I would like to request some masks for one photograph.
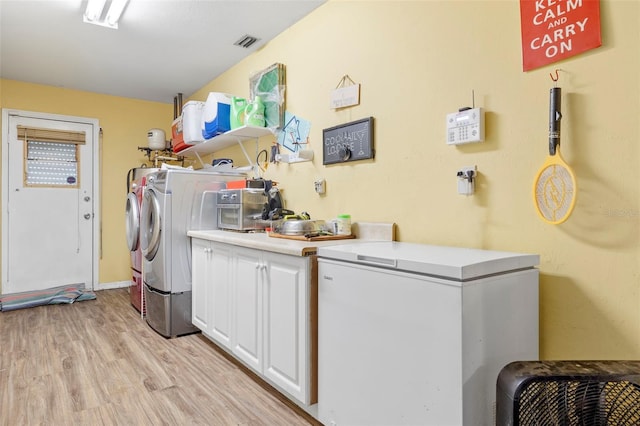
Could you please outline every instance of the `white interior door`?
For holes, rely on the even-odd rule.
[[[96,273],[97,257],[95,241],[97,237],[95,230],[97,203],[94,196],[98,194],[94,184],[96,163],[94,158],[97,130],[97,121],[84,119],[73,121],[74,117],[43,116],[15,113],[3,113],[3,165],[2,280],[2,293],[7,294],[81,283],[88,289],[93,289]],[[24,127],[85,133],[85,144],[75,144],[43,142],[39,147],[18,134],[18,126]]]

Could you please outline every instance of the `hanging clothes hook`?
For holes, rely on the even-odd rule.
[[[552,80],[552,81],[557,82],[559,78],[558,72],[560,71],[559,69],[555,69],[555,79],[552,72],[551,74],[550,72],[550,76]]]

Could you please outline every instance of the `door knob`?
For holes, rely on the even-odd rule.
[[[84,213],[84,217],[87,221],[88,220],[91,218],[91,214],[90,213],[86,213],[85,215]]]

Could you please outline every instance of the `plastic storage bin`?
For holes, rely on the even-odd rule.
[[[227,94],[216,92],[210,92],[205,103],[202,118],[201,124],[202,135],[204,139],[209,139],[219,134],[225,133],[231,129],[230,124],[230,120],[231,96]]]

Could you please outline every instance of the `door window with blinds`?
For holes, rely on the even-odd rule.
[[[65,131],[18,126],[18,139],[24,141],[24,186],[29,187],[58,187],[79,188],[79,181],[80,157],[78,147],[86,143],[85,132]]]

